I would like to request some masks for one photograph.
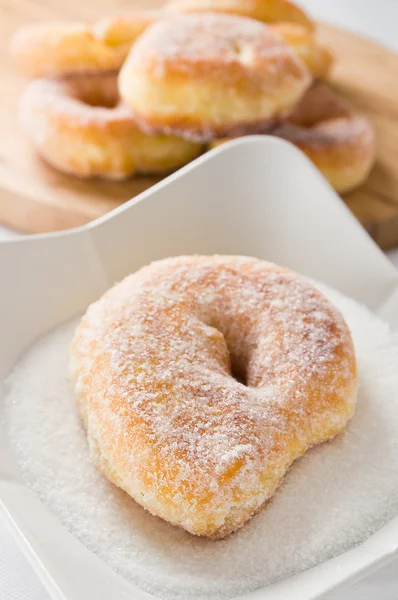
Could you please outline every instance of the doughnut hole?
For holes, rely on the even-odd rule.
[[[117,81],[113,72],[100,77],[93,75],[76,76],[72,78],[68,78],[64,83],[66,96],[67,95],[76,100],[91,107],[101,107],[111,109],[115,108],[118,104],[120,100],[117,87]]]

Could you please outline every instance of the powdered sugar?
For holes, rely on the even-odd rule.
[[[398,512],[398,376],[398,342],[385,325],[365,309],[333,292],[326,293],[342,311],[352,331],[357,352],[360,386],[357,411],[346,431],[332,442],[311,450],[291,468],[284,483],[270,503],[240,531],[224,541],[215,542],[194,537],[150,515],[101,476],[89,461],[85,434],[76,412],[67,374],[69,344],[77,321],[66,325],[41,340],[21,361],[8,381],[7,414],[8,426],[24,479],[39,495],[45,503],[76,536],[122,575],[155,594],[165,598],[228,598],[299,571],[339,553],[364,539]],[[248,448],[235,446],[234,452],[245,454]]]

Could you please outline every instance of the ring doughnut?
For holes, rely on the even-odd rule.
[[[357,187],[367,178],[375,160],[375,148],[374,131],[372,126],[367,119],[356,114],[350,104],[325,84],[317,83],[310,89],[289,118],[289,122],[282,124],[275,129],[272,134],[290,141],[304,152],[320,170],[333,187],[340,193],[347,192]]]
[[[130,49],[131,45],[145,29],[163,14],[159,11],[140,11],[136,10],[125,15],[119,15],[109,18],[105,18],[91,24],[85,23],[52,22],[29,25],[18,30],[12,39],[10,51],[14,61],[21,71],[31,77],[57,77],[76,73],[99,72],[119,70]]]
[[[202,141],[223,135],[236,134],[272,124],[295,105],[310,84],[311,76],[304,64],[272,29],[257,21],[233,15],[209,14],[180,15],[172,19],[157,22],[144,32],[134,45],[119,74],[119,90],[124,102],[131,107],[142,127],[150,132],[174,133],[190,139]]]
[[[318,82],[308,91],[303,99],[296,107],[287,122],[280,124],[269,133],[273,135],[286,139],[302,150],[318,168],[337,192],[344,193],[357,187],[366,180],[375,161],[375,148],[374,131],[372,126],[367,119],[356,114],[348,102],[342,98],[326,85]],[[216,139],[210,145],[211,149],[226,142],[232,138]]]
[[[257,259],[241,257],[180,257],[159,261],[142,269],[114,287],[89,308],[77,329],[71,349],[71,374],[79,407],[86,427],[92,458],[104,475],[152,513],[197,535],[221,538],[241,527],[274,493],[291,463],[312,446],[330,439],[342,431],[354,412],[357,385],[355,357],[351,336],[342,316],[316,288],[291,271]]]
[[[48,80],[40,79],[30,82],[21,100],[20,117],[22,127],[42,157],[54,167],[63,172],[85,178],[97,176],[102,178],[116,180],[124,179],[136,173],[165,173],[180,167],[199,155],[203,149],[200,145],[175,137],[162,135],[150,136],[140,130],[130,110],[118,102],[117,78],[115,74],[82,76],[63,80]]]
[[[308,29],[314,29],[314,23],[304,11],[299,6],[288,0],[171,0],[166,6],[166,8],[182,12],[192,13],[203,12],[215,12],[240,15],[267,23],[284,22],[293,22],[304,26]]]

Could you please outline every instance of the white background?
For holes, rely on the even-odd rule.
[[[398,0],[301,0],[301,4],[315,17],[346,28],[371,38],[398,51]],[[0,516],[0,600],[50,600],[34,572],[16,545],[4,520]],[[344,592],[336,593],[328,596],[328,600],[398,600],[398,560],[396,562]],[[398,249],[387,253],[398,268]],[[8,238],[14,234],[0,227],[0,240]],[[83,600],[96,600],[93,598],[87,598]]]

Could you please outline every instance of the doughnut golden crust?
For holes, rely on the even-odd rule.
[[[123,489],[150,512],[197,535],[221,538],[238,529],[274,494],[289,466],[311,446],[326,441],[342,431],[354,412],[357,386],[355,355],[349,331],[341,315],[318,290],[293,272],[253,258],[220,256],[206,257],[190,256],[158,261],[130,276],[110,290],[88,310],[77,329],[71,349],[71,373],[79,406],[86,427],[92,458],[106,477]]]
[[[143,127],[150,131],[174,132],[190,139],[205,140],[220,135],[258,129],[259,124],[270,124],[298,101],[310,83],[311,77],[306,67],[280,37],[264,24],[243,17],[219,14],[197,14],[178,16],[172,19],[158,22],[147,29],[134,45],[119,75],[119,87],[122,98],[133,110]]]
[[[304,11],[298,6],[288,0],[171,0],[167,5],[168,8],[183,12],[216,12],[234,14],[251,18],[267,23],[282,22],[294,22],[302,25],[309,29],[314,28],[314,23]]]
[[[11,54],[15,62],[22,72],[32,77],[52,77],[77,73],[96,72],[119,70],[130,49],[131,45],[145,29],[162,15],[161,11],[134,11],[124,15],[117,15],[113,17],[105,18],[93,23],[67,22],[52,22],[36,24],[23,27],[15,33],[11,43]]]
[[[361,184],[367,178],[375,160],[375,148],[374,131],[368,120],[356,114],[350,104],[342,98],[326,85],[318,83],[310,89],[289,118],[289,122],[277,127],[272,134],[290,141],[302,150],[314,163],[321,171],[335,189],[341,193],[348,192]]]
[[[62,81],[50,80],[35,80],[30,83],[21,99],[20,112],[21,125],[41,156],[51,165],[63,172],[81,177],[99,177],[116,180],[124,179],[136,173],[165,173],[180,167],[199,155],[202,149],[200,145],[175,137],[162,135],[150,136],[140,130],[130,110],[125,106],[118,104],[117,81],[116,74],[76,77]]]
[[[317,42],[314,32],[303,26],[295,23],[276,23],[271,26],[274,31],[281,36],[284,41],[294,50],[299,57],[306,65],[314,78],[325,78],[329,73],[334,61],[333,56],[329,49],[322,46]]]

